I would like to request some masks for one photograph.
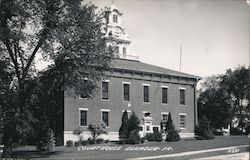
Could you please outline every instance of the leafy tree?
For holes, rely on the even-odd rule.
[[[194,129],[195,135],[199,136],[196,138],[202,140],[204,139],[207,140],[214,139],[215,137],[212,132],[212,129],[210,125],[210,121],[207,119],[205,115],[203,115],[199,121],[198,125],[196,126],[195,127],[195,131]]]
[[[139,132],[140,126],[140,121],[138,117],[137,116],[133,110],[132,112],[128,122],[128,133],[129,135],[132,131],[137,130],[135,131]]]
[[[169,113],[168,120],[166,128],[167,135],[166,137],[166,141],[171,141],[169,142],[174,141],[179,141],[180,139],[179,132],[176,130],[174,125],[172,121],[171,114],[172,113]]]
[[[129,123],[128,114],[126,110],[123,112],[122,118],[122,122],[121,126],[119,130],[119,138],[122,139],[127,139],[129,137],[128,128],[128,121]]]
[[[36,122],[34,115],[34,107],[37,102],[37,87],[40,81],[37,77],[41,77],[35,67],[36,62],[35,58],[39,55],[48,61],[52,64],[43,72],[43,76],[52,81],[47,85],[53,85],[47,88],[55,88],[61,91],[67,89],[72,89],[78,94],[84,90],[86,95],[91,96],[96,86],[97,81],[106,75],[106,71],[110,69],[109,62],[113,57],[113,53],[108,51],[106,44],[100,29],[102,24],[101,20],[104,14],[95,12],[96,7],[91,4],[86,4],[82,5],[80,0],[69,1],[67,0],[36,0],[31,3],[27,1],[15,0],[0,0],[0,59],[6,63],[9,70],[6,71],[10,74],[13,73],[8,83],[10,90],[4,95],[8,95],[7,99],[1,102],[0,106],[3,108],[4,116],[4,151],[3,156],[6,157],[12,153],[11,149],[14,143],[20,143],[21,137],[27,137],[32,130],[31,124]],[[43,94],[51,92],[51,89],[47,91],[43,90]],[[59,84],[55,87],[55,83]]]
[[[243,66],[240,66],[233,71],[230,69],[227,70],[225,75],[222,76],[222,80],[220,85],[221,85],[223,89],[227,91],[227,92],[231,97],[233,101],[233,110],[235,114],[235,115],[239,120],[239,124],[238,126],[241,130],[246,127],[247,122],[247,118],[249,121],[250,109],[249,105],[250,91],[249,93],[250,87],[250,69],[249,67],[247,68]]]
[[[219,128],[224,127],[230,124],[231,123],[233,114],[231,106],[232,102],[231,103],[231,98],[224,90],[220,88],[216,88],[210,87],[200,94],[198,100],[197,99],[198,109],[198,117],[201,118],[202,116],[206,116],[211,122],[211,126],[218,129]]]
[[[105,132],[106,125],[103,123],[97,121],[95,122],[94,123],[89,125],[88,128],[92,135],[93,140],[96,141],[99,135],[100,136],[102,134],[107,134],[106,130]]]

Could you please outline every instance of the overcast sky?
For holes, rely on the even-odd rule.
[[[175,70],[179,70],[180,45],[182,45],[182,71],[188,73],[204,77],[216,74],[224,73],[227,68],[235,68],[239,65],[249,65],[249,17],[249,5],[247,5],[246,0],[113,0],[115,4],[123,14],[122,19],[123,24],[132,41],[130,48],[130,54],[138,56],[140,61]],[[91,1],[99,7],[110,6],[113,2],[110,0],[93,0]]]

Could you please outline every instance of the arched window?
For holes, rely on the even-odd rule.
[[[119,53],[119,46],[116,46],[115,49],[115,53]]]
[[[118,16],[114,14],[113,17],[113,22],[116,23],[118,22]]]
[[[125,56],[126,52],[126,47],[123,47],[123,53]]]

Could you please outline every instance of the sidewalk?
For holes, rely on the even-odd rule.
[[[208,157],[193,159],[194,160],[249,160],[249,154],[248,152],[244,152],[244,153],[231,154],[216,156]]]

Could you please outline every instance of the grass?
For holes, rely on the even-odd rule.
[[[102,151],[98,150],[92,151],[77,151],[78,147],[67,147],[63,146],[59,147],[56,147],[54,152],[36,152],[33,148],[28,149],[24,149],[20,148],[16,150],[15,155],[17,157],[30,158],[34,158],[67,159],[73,159],[71,158],[78,159],[122,159],[140,157],[148,156],[152,156],[166,154],[177,153],[191,151],[202,150],[216,148],[227,147],[241,145],[245,145],[249,144],[249,139],[245,136],[218,136],[213,140],[191,140],[193,139],[186,140],[184,139],[180,141],[176,142],[145,142],[144,144],[130,145],[119,145],[115,143],[102,144],[98,145],[88,145],[85,147],[100,146],[121,146],[123,149],[116,151]],[[158,147],[161,149],[157,151],[125,151],[125,149],[129,147]],[[165,147],[170,147],[173,149],[171,150],[160,151]]]

